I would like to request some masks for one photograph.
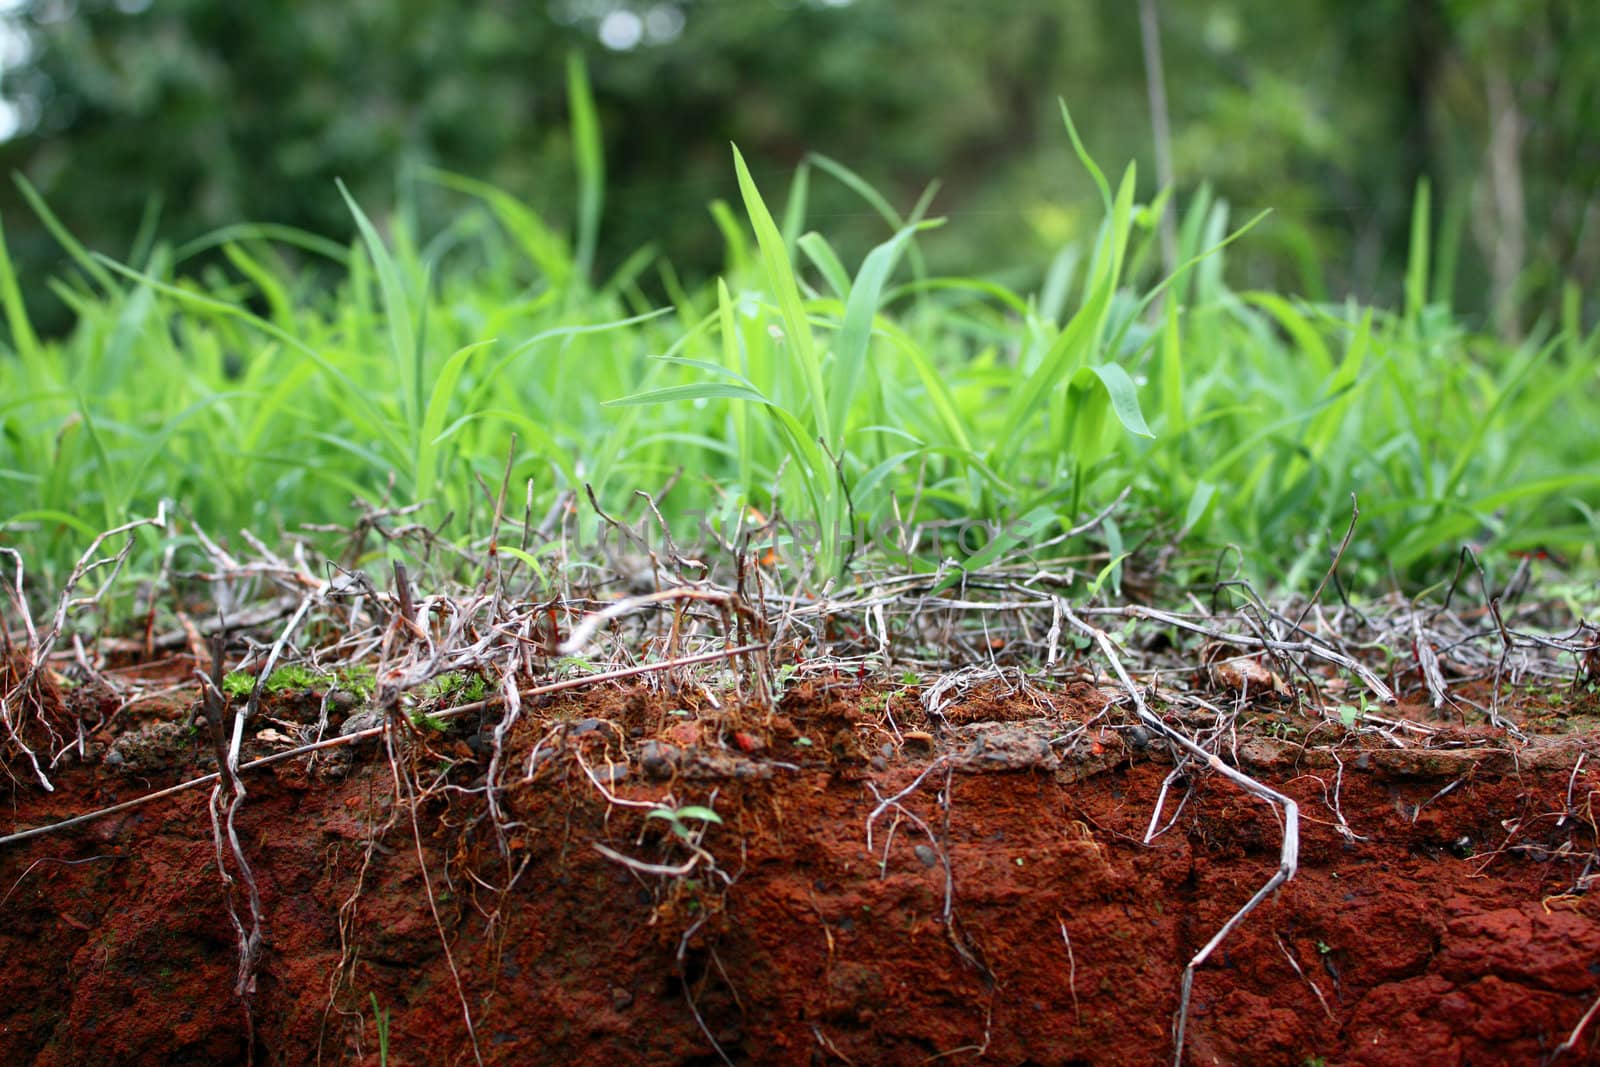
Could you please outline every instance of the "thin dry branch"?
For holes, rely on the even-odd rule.
[[[1096,642],[1127,691],[1141,720],[1149,727],[1252,794],[1282,807],[1284,814],[1283,838],[1278,869],[1244,906],[1237,911],[1195,955],[1185,969],[1176,1024],[1174,1059],[1175,1067],[1181,1067],[1189,1005],[1195,971],[1203,964],[1232,930],[1272,892],[1292,878],[1296,872],[1299,843],[1297,804],[1294,800],[1230,766],[1167,724],[1148,709],[1140,691],[1126,672],[1114,644],[1105,632],[1086,623],[1063,601],[1060,609],[1069,623]]]

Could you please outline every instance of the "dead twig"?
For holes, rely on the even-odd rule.
[[[1573,1050],[1576,1046],[1584,1031],[1597,1013],[1600,1013],[1600,997],[1597,997],[1577,1023],[1566,1039],[1553,1050],[1546,1063],[1553,1062],[1560,1054]]]
[[[1063,600],[1060,609],[1068,622],[1096,642],[1129,694],[1140,718],[1145,724],[1250,793],[1282,807],[1284,816],[1283,839],[1278,869],[1269,879],[1216,933],[1193,957],[1184,970],[1175,1037],[1174,1065],[1181,1066],[1189,1004],[1195,972],[1234,928],[1272,892],[1293,877],[1296,872],[1299,842],[1297,804],[1294,800],[1230,766],[1167,724],[1148,709],[1139,690],[1128,675],[1109,636],[1103,631],[1083,622]]]

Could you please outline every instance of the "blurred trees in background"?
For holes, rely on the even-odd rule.
[[[284,222],[344,238],[354,229],[332,181],[339,176],[380,216],[418,163],[493,181],[560,223],[577,206],[566,120],[564,56],[585,52],[605,132],[608,177],[600,272],[650,243],[687,277],[717,270],[722,241],[705,208],[714,197],[736,201],[728,142],[737,141],[772,198],[809,150],[851,166],[904,209],[935,178],[944,181],[932,211],[956,222],[926,240],[934,268],[978,274],[1011,267],[1039,270],[1063,241],[1084,237],[1098,211],[1061,126],[1055,97],[1067,100],[1092,152],[1108,170],[1136,157],[1147,196],[1156,185],[1137,4],[1129,0],[513,0],[456,5],[412,0],[5,0],[0,6],[0,163],[30,178],[68,227],[91,247],[126,258],[142,230],[180,241],[239,220]],[[1583,0],[1160,0],[1161,38],[1178,196],[1207,181],[1243,215],[1268,206],[1276,211],[1232,256],[1235,284],[1289,289],[1316,298],[1398,300],[1415,182],[1432,177],[1442,297],[1509,334],[1527,328],[1572,277],[1594,292],[1600,267],[1600,5]],[[38,220],[7,182],[0,198],[6,235],[42,322],[51,322],[42,277],[64,261]],[[886,225],[837,182],[814,175],[812,224],[848,249],[882,239]],[[449,211],[449,199],[435,193],[420,210]]]

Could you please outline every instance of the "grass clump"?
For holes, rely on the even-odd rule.
[[[867,553],[924,573],[951,557],[974,566],[1050,541],[1127,492],[1125,503],[1085,541],[1055,543],[1055,555],[1104,550],[1114,590],[1123,553],[1164,545],[1169,566],[1211,574],[1220,546],[1238,546],[1248,576],[1291,588],[1316,582],[1357,497],[1362,520],[1343,567],[1356,584],[1425,584],[1464,543],[1478,546],[1489,565],[1535,551],[1593,568],[1600,531],[1600,473],[1593,468],[1592,427],[1600,424],[1600,333],[1583,326],[1579,294],[1519,342],[1502,342],[1453,316],[1431,264],[1431,200],[1418,190],[1406,303],[1394,310],[1230,288],[1226,260],[1240,234],[1229,206],[1202,188],[1181,205],[1165,194],[1141,204],[1133,166],[1112,185],[1067,122],[1067,134],[1097,191],[1102,218],[1091,242],[1066,248],[1025,286],[991,275],[927,277],[918,243],[938,239],[927,198],[902,215],[841,164],[815,156],[800,166],[777,213],[736,151],[733,155],[746,226],[727,204],[712,205],[728,246],[722,277],[694,289],[644,250],[604,279],[590,279],[603,161],[587,159],[580,233],[564,236],[508,193],[447,172],[414,174],[382,233],[346,195],[358,239],[348,245],[281,228],[241,226],[185,247],[156,243],[131,264],[89,254],[56,225],[76,270],[54,286],[78,323],[63,339],[35,337],[19,297],[4,300],[10,350],[0,354],[0,536],[57,583],[93,534],[169,499],[217,537],[349,520],[352,497],[425,505],[418,519],[461,541],[487,536],[505,465],[532,515],[555,513],[591,489],[604,509],[637,509],[634,491],[673,485],[659,507],[677,529],[733,532],[779,505],[793,525],[777,534],[777,559],[826,581]],[[844,181],[881,218],[886,236],[851,273],[828,239],[804,223],[811,179]],[[154,575],[168,546],[186,551],[194,535],[181,526],[142,538],[133,569]],[[459,196],[460,216],[441,233],[416,232],[416,196]],[[1156,222],[1169,209],[1180,217],[1178,272],[1158,270]],[[601,520],[578,505],[570,535],[593,538]],[[577,130],[595,152],[591,114]],[[932,531],[908,552],[912,526]],[[220,248],[222,266],[196,258]]]

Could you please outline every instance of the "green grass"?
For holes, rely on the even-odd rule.
[[[760,187],[736,150],[729,156],[743,203],[711,207],[729,249],[722,277],[693,289],[645,252],[606,277],[593,276],[604,168],[581,65],[572,67],[573,123],[581,164],[577,233],[560,233],[512,195],[460,176],[430,171],[405,188],[458,197],[459,213],[442,233],[418,233],[406,196],[380,224],[346,194],[356,239],[347,245],[281,227],[240,225],[184,248],[160,243],[129,264],[82,249],[24,183],[24,192],[76,264],[50,287],[77,317],[69,336],[43,339],[33,331],[0,237],[0,545],[19,549],[34,582],[58,583],[94,533],[170,501],[212,535],[231,540],[246,526],[262,536],[353,518],[352,499],[427,502],[421,518],[459,539],[486,536],[509,453],[514,487],[531,484],[534,516],[589,483],[608,511],[641,515],[636,490],[656,491],[683,469],[662,510],[687,530],[704,518],[726,531],[779,501],[817,562],[815,582],[844,572],[865,546],[902,566],[931,571],[943,553],[985,562],[1077,522],[1131,487],[1131,497],[1095,541],[1117,556],[1153,535],[1182,542],[1177,565],[1210,569],[1220,545],[1238,545],[1246,574],[1299,588],[1316,583],[1359,495],[1362,518],[1344,572],[1362,582],[1428,583],[1464,542],[1482,546],[1489,561],[1544,548],[1592,569],[1600,533],[1600,476],[1592,446],[1600,415],[1600,333],[1584,330],[1575,291],[1560,316],[1512,346],[1471,328],[1431,297],[1429,196],[1419,189],[1405,308],[1390,310],[1230,289],[1226,257],[1254,220],[1235,231],[1229,207],[1202,189],[1185,203],[1140,204],[1131,165],[1113,186],[1066,125],[1103,206],[1093,238],[1036,268],[1036,286],[1011,288],[991,275],[927,277],[918,245],[940,237],[923,204],[902,217],[841,163],[808,160],[784,192]],[[812,181],[842,181],[884,218],[883,241],[855,265],[803,222]],[[900,560],[894,530],[921,521],[970,519],[1005,525],[1003,533],[932,545]],[[1181,269],[1170,279],[1158,273],[1155,224],[1162,207],[1179,212]],[[152,573],[167,543],[145,530],[133,567]],[[185,551],[194,537],[181,523],[166,538]],[[599,520],[580,506],[580,532],[593,533]]]

